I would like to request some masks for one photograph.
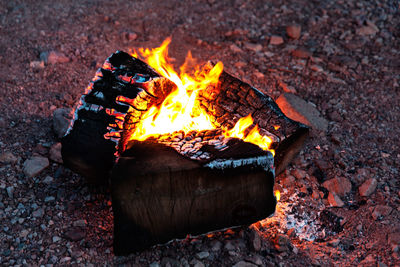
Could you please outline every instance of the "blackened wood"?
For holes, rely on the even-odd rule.
[[[226,168],[221,168],[223,158],[218,162],[211,161],[207,164],[203,162],[191,160],[177,153],[173,148],[160,144],[148,141],[140,142],[134,141],[120,157],[112,172],[112,201],[114,217],[114,254],[121,255],[142,250],[156,244],[163,243],[176,238],[184,238],[188,233],[194,235],[240,225],[248,225],[271,215],[275,210],[276,201],[273,194],[274,172],[268,167],[273,165],[272,155],[264,151],[258,158],[251,158],[243,159],[243,166],[234,168],[230,165],[231,159],[227,159]],[[253,149],[253,144],[243,142],[239,140],[238,147]],[[232,156],[238,156],[234,149]]]

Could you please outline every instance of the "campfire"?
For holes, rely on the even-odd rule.
[[[188,234],[199,234],[239,225],[249,225],[274,213],[279,192],[273,192],[275,174],[282,172],[301,147],[308,133],[308,127],[286,117],[272,99],[251,86],[223,71],[223,63],[198,65],[189,53],[178,75],[170,61],[168,55],[169,38],[157,49],[140,49],[130,54],[118,51],[109,57],[98,71],[82,96],[75,110],[74,118],[62,142],[62,154],[65,165],[96,183],[108,182],[111,186],[114,217],[114,253],[125,254],[176,238],[183,238]]]

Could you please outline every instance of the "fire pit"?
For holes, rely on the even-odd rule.
[[[187,67],[194,65],[190,54],[179,76],[168,63],[167,50],[169,39],[155,50],[141,50],[133,56],[123,52],[117,52],[107,59],[82,96],[69,130],[62,140],[62,154],[65,165],[96,183],[111,182],[114,219],[114,253],[125,254],[176,238],[182,238],[189,234],[199,234],[234,226],[251,224],[272,214],[275,210],[276,202],[273,191],[275,173],[280,173],[300,149],[308,133],[308,127],[286,117],[272,99],[249,85],[233,77],[222,70],[222,63],[208,64],[189,72]],[[149,65],[138,59],[140,55]]]

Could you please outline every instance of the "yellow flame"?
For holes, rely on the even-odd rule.
[[[142,117],[131,137],[132,140],[137,140],[142,141],[152,136],[160,134],[165,134],[183,130],[186,133],[193,130],[197,131],[214,129],[216,128],[213,124],[207,112],[197,105],[195,101],[200,91],[205,89],[209,86],[216,86],[219,81],[219,77],[223,70],[223,65],[220,61],[211,69],[197,64],[189,51],[184,64],[180,68],[180,75],[175,71],[168,56],[168,49],[171,39],[167,38],[158,48],[150,49],[139,49],[139,53],[135,52],[131,55],[142,59],[160,74],[174,83],[178,88],[169,94],[162,103],[160,107],[152,106]],[[236,137],[255,144],[266,150],[274,151],[269,148],[272,142],[271,138],[260,135],[258,126],[256,124],[250,131],[246,130],[253,124],[253,120],[250,114],[247,117],[241,118],[231,130],[223,132],[226,137]]]
[[[278,190],[275,191],[275,196],[278,203],[280,200],[280,191]]]

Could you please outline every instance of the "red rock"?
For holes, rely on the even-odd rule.
[[[371,178],[367,180],[359,187],[359,194],[362,196],[366,197],[371,195],[375,190],[377,186],[377,181],[375,178]]]
[[[262,50],[262,46],[261,44],[257,44],[246,42],[245,44],[244,42],[244,47],[249,50],[256,52],[261,52]]]
[[[286,32],[289,37],[293,39],[299,39],[301,34],[301,26],[299,25],[290,25],[286,27]]]
[[[61,152],[61,150],[62,146],[60,142],[56,143],[50,148],[49,154],[49,157],[51,160],[61,164],[63,163]]]
[[[344,206],[344,202],[341,200],[339,196],[334,193],[330,192],[328,196],[328,201],[330,205],[330,206],[335,207],[342,207]]]
[[[284,43],[282,42],[284,42],[282,37],[280,36],[276,36],[274,35],[270,37],[270,42],[268,42],[272,45],[279,45]]]
[[[288,93],[284,93],[279,96],[276,102],[280,108],[285,114],[287,116],[292,119],[303,123],[314,128],[318,129],[325,132],[328,128],[328,121],[322,117],[319,112],[315,107],[299,97],[293,94]]]
[[[302,179],[306,178],[307,174],[307,172],[303,170],[299,169],[295,169],[292,171],[292,175],[297,179]]]
[[[16,163],[18,159],[10,152],[5,152],[1,154],[0,155],[0,163],[9,164],[14,164]]]
[[[349,193],[350,192],[352,187],[351,183],[347,178],[343,177],[335,177],[335,178],[325,181],[322,185],[330,191],[330,192],[334,193],[339,196],[342,197]]]
[[[291,54],[295,57],[299,58],[306,59],[312,56],[312,53],[307,50],[303,48],[301,48],[293,50]]]
[[[389,206],[383,205],[377,205],[374,209],[372,213],[372,217],[376,220],[380,219],[382,217],[390,215],[393,209]]]

